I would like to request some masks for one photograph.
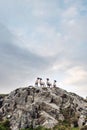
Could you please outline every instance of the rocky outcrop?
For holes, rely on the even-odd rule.
[[[12,130],[18,130],[21,128],[36,127],[40,125],[44,126],[48,128],[52,128],[53,127],[61,121],[68,120],[71,125],[72,126],[79,125],[80,128],[83,125],[87,124],[86,120],[87,118],[87,101],[85,100],[81,97],[73,93],[69,93],[66,91],[57,87],[50,88],[44,87],[34,87],[30,86],[32,87],[20,88],[13,91],[7,96],[3,97],[5,98],[0,98],[0,114],[1,120],[8,118],[10,122]]]

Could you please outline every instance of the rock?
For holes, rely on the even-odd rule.
[[[64,117],[63,114],[59,114],[59,121],[64,121]]]
[[[86,116],[85,115],[81,115],[78,121],[78,126],[81,128],[84,124],[85,126],[85,120]]]
[[[8,118],[10,122],[12,130],[18,130],[22,128],[36,127],[40,125],[49,128],[51,128],[58,124],[61,121],[67,120],[70,124],[71,122],[71,126],[76,124],[73,124],[74,120],[75,118],[78,122],[79,127],[81,127],[86,120],[87,119],[86,114],[87,116],[87,102],[81,97],[73,93],[69,93],[66,91],[57,87],[54,88],[40,87],[37,88],[32,86],[28,86],[30,87],[23,88],[19,88],[13,91],[8,95],[3,98],[3,100],[0,99],[1,102],[0,107],[0,113],[2,120],[6,118]],[[79,115],[79,118],[76,117],[76,115]],[[86,115],[84,116],[82,118],[82,115]],[[72,123],[72,119],[73,117],[73,121]]]

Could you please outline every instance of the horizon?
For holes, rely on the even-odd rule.
[[[0,0],[0,93],[8,93],[17,88],[22,87],[28,86],[32,84],[33,85],[37,77],[42,77],[43,81],[48,77],[53,84],[53,80],[57,80],[57,86],[66,90],[70,92],[74,92],[80,96],[86,98],[87,94],[87,25],[86,27],[87,19],[87,0],[54,0],[56,1],[50,0],[24,0],[26,1],[20,0],[7,0],[9,1],[4,0],[2,1]]]

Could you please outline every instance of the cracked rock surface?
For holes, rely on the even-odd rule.
[[[53,88],[41,87],[27,87],[25,88],[19,88],[13,91],[9,94],[7,96],[1,97],[0,95],[0,120],[7,118],[9,119],[11,125],[11,129],[14,130],[18,130],[21,128],[27,128],[32,126],[35,127],[41,125],[45,127],[50,128],[54,127],[55,125],[59,123],[59,121],[69,120],[71,124],[72,125],[74,126],[75,125],[73,119],[76,118],[78,126],[80,127],[83,125],[87,124],[86,120],[87,118],[87,101],[85,100],[81,97],[73,93],[70,93],[64,90],[57,87]]]

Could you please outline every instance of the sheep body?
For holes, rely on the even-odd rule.
[[[56,87],[56,82],[58,81],[54,80],[53,87]]]
[[[35,82],[35,86],[38,86],[39,82],[39,78],[37,78]]]
[[[45,84],[42,80],[42,78],[38,78],[40,79],[40,86],[45,86]]]
[[[46,81],[47,87],[51,87],[53,85],[49,82],[49,78],[47,78],[47,83]]]

